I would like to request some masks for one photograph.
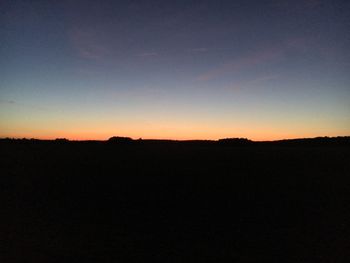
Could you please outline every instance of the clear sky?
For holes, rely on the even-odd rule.
[[[106,139],[112,136],[128,136],[133,138],[214,139],[229,137],[244,137],[256,140],[269,140],[285,138],[350,135],[350,1],[323,0],[223,1],[174,1],[161,0],[133,1],[32,1],[4,0],[0,5],[0,137],[54,138],[61,137],[72,139]]]

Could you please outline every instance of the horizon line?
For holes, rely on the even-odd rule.
[[[0,137],[0,140],[30,140],[49,141],[64,140],[72,142],[87,142],[91,141],[100,142],[108,142],[112,138],[130,139],[132,141],[163,141],[184,142],[197,141],[218,142],[221,140],[246,140],[250,142],[274,142],[290,140],[301,140],[310,139],[308,140],[317,139],[327,139],[346,138],[350,138],[350,135],[340,135],[338,136],[325,136],[307,137],[303,137],[287,138],[271,140],[253,140],[248,138],[242,137],[228,137],[216,139],[181,139],[159,138],[140,138],[142,137],[136,139],[131,137],[123,136],[112,136],[106,139],[69,139],[64,137],[48,138],[37,138],[31,137],[33,138],[23,137]]]

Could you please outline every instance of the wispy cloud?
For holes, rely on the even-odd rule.
[[[304,3],[305,7],[310,8],[314,8],[320,6],[321,3],[320,0],[305,0]]]
[[[194,48],[189,51],[196,52],[208,52],[209,50],[209,48],[202,47],[200,48]]]
[[[235,48],[227,47],[210,47],[212,48],[206,47],[199,47],[197,48],[193,48],[189,49],[190,52],[197,53],[214,52],[215,52],[219,51],[217,52],[223,51],[232,50]]]
[[[232,61],[226,63],[220,66],[202,74],[197,77],[198,80],[203,81],[207,81],[216,78],[225,74],[230,73],[254,66],[263,63],[270,61],[279,57],[283,54],[284,50],[283,48],[269,48],[271,49],[266,49],[255,53],[251,55]]]
[[[7,99],[0,99],[0,104],[4,104],[13,105],[17,107],[22,107],[29,108],[37,110],[47,110],[47,108],[41,106],[29,104]]]
[[[196,80],[203,81],[208,81],[216,78],[226,74],[236,72],[244,69],[248,69],[258,65],[272,62],[277,60],[281,58],[287,52],[291,51],[304,52],[311,47],[310,42],[312,38],[300,37],[297,37],[288,39],[279,45],[272,47],[262,49],[256,52],[243,57],[237,58],[239,59],[229,61],[210,70],[198,76]]]
[[[248,81],[244,83],[247,85],[251,85],[254,84],[254,85],[263,83],[264,82],[277,79],[278,77],[278,75],[265,75],[267,76],[262,76]]]
[[[201,55],[204,53],[219,51],[230,50],[234,48],[214,48],[202,47],[198,47],[196,48],[190,48],[178,50],[164,49],[163,49],[159,51],[153,51],[145,52],[137,54],[138,57],[155,57],[171,55],[175,53],[183,55],[186,54],[190,53],[194,54]]]
[[[304,51],[308,48],[310,44],[311,38],[300,37],[298,38],[292,38],[287,40],[286,43],[286,48],[289,49],[296,49],[300,51]]]
[[[158,53],[156,52],[145,52],[138,55],[141,57],[154,57],[158,56]]]
[[[307,12],[312,9],[314,9],[322,5],[320,0],[309,0],[289,1],[285,1],[279,0],[281,1],[275,1],[274,5],[282,8],[289,11],[293,11],[297,10],[300,11]]]
[[[262,84],[271,80],[274,80],[279,78],[279,76],[277,75],[267,75],[265,76],[261,76],[257,78],[252,79],[241,82],[235,82],[230,84],[225,87],[228,90],[235,91],[240,91],[248,87],[253,86],[257,86],[262,85]]]
[[[0,99],[0,103],[5,104],[15,104],[16,102],[12,100]]]
[[[98,38],[95,31],[91,29],[75,28],[70,32],[70,38],[73,45],[78,55],[83,58],[87,59],[98,60],[108,55],[109,51],[107,47],[101,43],[101,42]]]

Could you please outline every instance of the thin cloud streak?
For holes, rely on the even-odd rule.
[[[29,108],[37,110],[42,110],[44,111],[49,110],[47,108],[43,107],[30,104],[18,102],[13,100],[1,99],[0,100],[0,104],[8,104],[13,105],[18,107],[18,106],[22,107]]]
[[[16,102],[12,100],[8,100],[4,99],[6,100],[0,99],[0,103],[7,104],[15,104]]]
[[[145,52],[138,55],[141,57],[153,57],[158,56],[158,53],[156,52]]]
[[[277,79],[280,77],[277,75],[266,75],[268,76],[263,76],[253,79],[242,82],[236,83],[232,83],[231,85],[227,85],[226,88],[228,90],[233,90],[236,92],[241,91],[249,86],[256,86],[268,81]]]
[[[200,48],[194,48],[189,51],[196,52],[208,52],[209,50],[209,48],[205,48],[204,47]]]
[[[285,49],[281,48],[272,48],[263,50],[251,55],[225,64],[198,76],[196,80],[203,81],[208,81],[216,78],[228,73],[237,71],[257,65],[263,63],[267,62],[280,57],[284,53]]]
[[[74,28],[70,33],[70,38],[73,45],[78,55],[79,56],[85,59],[99,60],[100,59],[106,56],[109,52],[109,51],[106,46],[101,43],[98,40],[94,31],[90,30],[86,30],[79,28]]]

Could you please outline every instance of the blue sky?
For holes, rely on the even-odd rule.
[[[225,137],[247,137],[258,140],[303,137],[349,135],[350,131],[349,30],[350,18],[348,1],[305,0],[291,1],[138,1],[15,1],[1,2],[1,16],[0,79],[0,136],[47,138],[65,137],[73,139],[105,139],[114,135],[149,138],[194,139],[215,139]]]

